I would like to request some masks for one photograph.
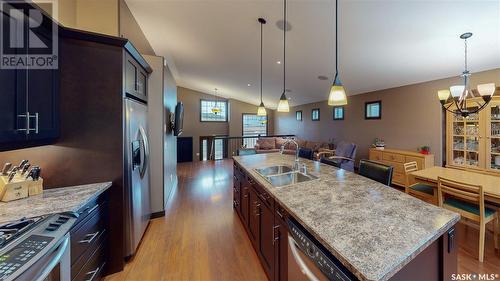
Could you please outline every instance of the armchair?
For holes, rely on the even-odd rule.
[[[339,168],[353,172],[354,172],[354,161],[357,149],[357,146],[353,143],[344,142],[340,142],[337,146],[334,156],[324,156],[319,160],[323,163],[338,167]]]

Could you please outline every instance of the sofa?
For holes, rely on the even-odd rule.
[[[288,139],[277,137],[271,137],[267,138],[263,137],[257,140],[255,147],[254,147],[257,153],[264,153],[279,152],[281,147]],[[329,149],[329,144],[325,142],[306,141],[306,140],[295,139],[295,140],[301,148],[307,148],[312,150],[315,154],[321,151]],[[295,154],[296,150],[295,144],[292,142],[288,142],[285,146],[284,154]]]

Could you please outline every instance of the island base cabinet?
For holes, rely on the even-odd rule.
[[[458,246],[457,233],[454,226],[424,250],[392,277],[388,280],[393,281],[420,280],[432,281],[447,280],[453,280],[452,276],[457,273],[457,262]]]

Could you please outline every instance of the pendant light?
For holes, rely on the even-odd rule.
[[[289,112],[289,103],[285,93],[286,89],[286,31],[287,27],[286,14],[286,0],[284,0],[284,12],[283,33],[283,91],[281,96],[279,102],[277,110],[279,112]]]
[[[328,101],[328,105],[333,106],[341,106],[347,104],[347,99],[345,89],[342,84],[340,80],[338,68],[338,0],[336,0],[335,3],[335,71],[336,71],[334,80],[330,90]]]
[[[221,112],[221,110],[218,106],[218,102],[217,93],[218,89],[216,87],[214,90],[215,101],[215,105],[211,108],[212,113],[216,114],[216,115]]]
[[[263,40],[263,25],[266,24],[266,20],[263,18],[259,18],[258,21],[260,24],[260,100],[261,102],[258,108],[257,115],[258,116],[267,116],[267,112],[262,99],[263,91]]]

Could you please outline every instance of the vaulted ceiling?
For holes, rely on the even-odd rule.
[[[350,95],[459,75],[463,68],[463,42],[459,37],[460,33],[469,32],[475,33],[469,41],[469,69],[474,72],[500,67],[500,1],[496,0],[435,0],[431,1],[409,0],[339,0],[339,65],[342,81]],[[270,107],[275,107],[282,91],[282,65],[276,61],[283,61],[283,35],[277,24],[282,18],[282,0],[125,0],[156,53],[166,58],[179,86],[210,93],[217,87],[222,96],[237,99],[255,104],[259,103],[259,37],[260,28],[257,18],[262,17],[269,21],[264,27],[264,103]],[[292,28],[287,34],[287,85],[293,106],[327,99],[329,89],[334,73],[334,0],[288,0],[288,20]],[[326,76],[329,80],[320,80],[317,76]]]

